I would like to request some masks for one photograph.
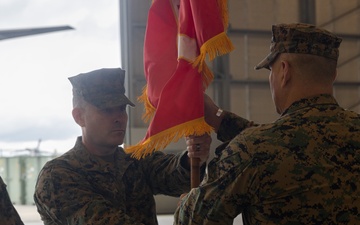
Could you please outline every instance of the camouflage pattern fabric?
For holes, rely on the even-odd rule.
[[[115,225],[119,224],[128,225],[144,224],[149,225],[158,225],[156,214],[155,201],[153,195],[160,194],[175,196],[179,196],[190,189],[190,174],[188,169],[182,166],[181,161],[187,157],[185,152],[177,155],[169,154],[159,151],[139,161],[124,153],[123,148],[118,148],[115,154],[113,163],[108,162],[87,152],[79,137],[74,148],[63,155],[45,164],[39,175],[34,196],[35,202],[42,219],[45,225],[55,224],[72,225],[103,225],[108,224]],[[201,171],[205,172],[205,166]]]
[[[240,117],[233,113],[223,110],[224,116],[218,131],[217,134],[217,139],[223,142],[228,142],[230,141],[237,135],[246,128],[253,126],[253,122]]]
[[[77,95],[82,97],[88,102],[100,109],[104,109],[108,108],[117,107],[124,105],[136,106],[126,97],[125,92],[124,84],[125,76],[125,71],[120,68],[104,68],[96,70],[85,73],[82,73],[72,77],[68,78],[71,83],[73,87],[73,96]]]
[[[241,213],[244,225],[255,224],[293,225],[302,224],[325,224],[329,225],[342,224],[360,224],[360,116],[356,113],[342,109],[331,95],[321,95],[307,99],[303,99],[291,105],[275,123],[255,126],[247,129],[235,137],[225,149],[217,148],[216,157],[209,163],[207,176],[202,183],[199,188],[193,189],[182,201],[181,205],[175,213],[175,224],[183,225],[192,224],[207,224],[228,225],[233,224],[233,219]]]
[[[14,207],[12,202],[11,201],[6,188],[6,185],[0,176],[0,224],[3,225],[23,225],[23,223],[18,213]]]
[[[331,59],[337,61],[339,56],[339,47],[342,39],[324,29],[318,28],[314,25],[310,24],[298,23],[294,23],[290,24],[278,24],[272,26],[272,36],[269,55],[258,64],[255,68],[257,70],[263,68],[269,69],[270,64],[273,62],[280,53],[286,53],[309,54],[323,57]]]

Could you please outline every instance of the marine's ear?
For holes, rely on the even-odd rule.
[[[282,77],[281,81],[281,85],[282,87],[286,86],[291,79],[291,74],[292,76],[290,69],[290,65],[288,61],[284,60],[282,60],[280,65],[281,67]]]
[[[85,125],[84,115],[82,114],[84,114],[84,110],[82,108],[74,107],[72,111],[72,115],[75,121],[79,126],[84,127]]]

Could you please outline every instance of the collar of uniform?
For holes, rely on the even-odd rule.
[[[328,94],[320,94],[322,95],[312,96],[314,97],[304,98],[299,100],[295,102],[286,109],[281,115],[282,116],[289,114],[303,108],[311,107],[315,105],[334,105],[338,106],[338,104],[336,100],[332,95]]]
[[[84,168],[89,171],[107,172],[112,173],[118,173],[126,170],[129,165],[134,162],[134,159],[132,158],[124,152],[123,148],[119,147],[116,150],[114,154],[114,163],[108,162],[96,156],[89,153],[86,149],[82,142],[82,137],[78,137],[74,147],[77,160],[82,168]]]

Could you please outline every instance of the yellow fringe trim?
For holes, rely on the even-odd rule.
[[[154,116],[156,109],[151,103],[148,98],[147,91],[147,85],[143,86],[142,95],[137,98],[139,102],[142,102],[144,104],[145,110],[142,116],[143,121],[147,123],[148,123],[153,116]]]
[[[200,53],[197,57],[193,63],[194,67],[198,66],[198,71],[201,72],[205,70],[206,66],[205,60],[207,55],[209,56],[210,61],[211,61],[217,56],[226,54],[234,50],[234,47],[231,41],[224,31],[223,32],[210,39],[202,45],[200,49]]]
[[[223,24],[225,30],[227,29],[228,25],[229,18],[228,13],[228,1],[226,0],[218,0],[218,4],[221,12]]]
[[[203,44],[200,49],[200,53],[193,63],[194,67],[198,66],[198,71],[203,73],[203,77],[205,88],[209,85],[213,79],[213,75],[212,73],[205,63],[206,55],[208,55],[211,62],[216,56],[227,54],[233,50],[234,50],[234,46],[228,36],[226,35],[225,30],[227,30],[229,18],[228,13],[228,0],[218,0],[218,4],[221,14],[224,30],[225,31],[210,39]]]
[[[202,79],[203,85],[205,89],[210,85],[214,78],[214,76],[212,72],[209,67],[205,63],[203,68],[201,72],[202,74]]]
[[[150,137],[143,142],[138,143],[137,145],[125,147],[125,152],[131,154],[131,157],[138,159],[143,158],[151,154],[155,151],[161,150],[163,149],[172,142],[177,142],[181,138],[192,135],[200,136],[206,133],[210,135],[213,130],[213,128],[205,122],[204,117],[196,119],[170,128]]]
[[[187,122],[168,129],[148,138],[148,139],[141,143],[141,142],[134,146],[125,147],[125,151],[132,154],[132,157],[139,159],[154,152],[154,151],[163,149],[173,141],[177,142],[180,138],[191,135],[202,135],[206,133],[210,134],[213,128],[206,123],[203,117],[202,118]],[[227,54],[232,51],[234,47],[231,41],[224,31],[223,32],[210,39],[201,46],[199,55],[192,63],[193,67],[198,67],[198,72],[202,74],[202,78],[204,87],[207,88],[215,77],[205,62],[207,54],[211,62],[216,56]],[[145,85],[142,92],[142,95],[138,97],[138,101],[143,103],[145,108],[142,118],[145,122],[149,122],[153,117],[156,111],[156,109],[151,103],[148,98],[147,91],[147,85]],[[228,13],[227,0],[218,0],[218,5],[221,12],[224,29],[225,31],[228,26]]]

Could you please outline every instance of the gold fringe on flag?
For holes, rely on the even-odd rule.
[[[228,12],[228,3],[227,5],[228,1],[226,0],[218,0],[218,4],[221,12],[223,24],[225,31],[228,27],[228,23],[229,19]]]
[[[197,57],[193,63],[194,68],[195,67],[197,66],[199,72],[207,72],[206,69],[206,64],[205,60],[207,55],[209,56],[209,60],[211,61],[217,56],[223,55],[228,53],[235,49],[231,41],[224,31],[223,32],[219,34],[210,39],[203,44],[200,49],[200,53]],[[211,77],[207,74],[205,74],[205,77]]]
[[[210,135],[213,130],[211,126],[206,123],[204,117],[203,117],[183,123],[160,132],[152,136],[151,136],[135,145],[125,147],[125,151],[130,154],[135,158],[140,159],[145,157],[151,154],[155,151],[163,149],[172,142],[176,142],[181,138],[192,135],[200,136],[206,133]],[[203,87],[207,88],[213,80],[214,76],[212,72],[206,64],[206,55],[211,62],[218,56],[226,54],[235,49],[231,41],[225,32],[228,26],[228,15],[227,0],[218,0],[218,4],[221,15],[224,28],[224,32],[217,35],[206,41],[200,48],[200,53],[191,64],[192,64],[194,68],[198,67],[198,72],[202,74]],[[145,85],[143,89],[142,95],[137,99],[144,104],[145,110],[142,117],[145,122],[151,121],[156,112],[156,108],[151,103],[148,98],[147,91],[147,86]]]
[[[203,74],[203,79],[204,87],[207,88],[212,81],[214,77],[212,72],[205,63],[206,55],[210,56],[209,57],[210,62],[217,56],[223,55],[228,53],[235,49],[231,41],[225,32],[228,27],[228,22],[229,18],[228,13],[228,7],[227,0],[218,0],[218,4],[221,14],[224,28],[224,32],[221,33],[210,39],[203,44],[200,49],[200,53],[194,61],[193,64],[194,67],[198,67],[198,71]]]
[[[125,147],[125,151],[133,157],[139,159],[143,158],[151,154],[155,151],[164,149],[168,145],[172,142],[177,142],[181,138],[192,135],[200,136],[206,133],[210,135],[213,130],[213,128],[205,122],[204,117],[196,119],[170,128],[157,134],[150,137],[143,142],[139,142],[137,145]]]
[[[147,91],[147,85],[143,86],[142,95],[137,98],[139,102],[141,102],[143,103],[145,108],[143,113],[142,118],[144,122],[148,123],[154,115],[156,110],[156,109],[151,103],[148,98]]]

